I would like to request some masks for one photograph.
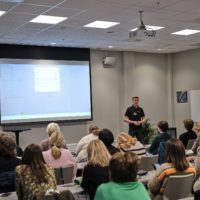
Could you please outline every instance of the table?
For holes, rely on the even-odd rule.
[[[25,129],[14,129],[16,130],[12,129],[4,129],[6,130],[3,129],[4,132],[11,132],[15,133],[16,141],[16,143],[19,147],[19,133],[25,131],[32,130],[29,128]]]
[[[62,190],[66,190],[67,189],[71,191],[73,195],[79,194],[80,193],[84,191],[82,187],[73,183],[71,183],[69,184],[58,185],[57,187],[57,190],[62,191]],[[16,192],[12,192],[11,195],[10,195],[6,197],[2,197],[2,194],[0,194],[0,200],[18,200]]]
[[[148,171],[146,175],[140,176],[138,176],[138,181],[142,182],[144,185],[147,185],[148,181],[152,179],[153,178],[155,174],[155,170],[151,170],[153,171]]]

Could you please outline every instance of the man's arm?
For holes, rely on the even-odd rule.
[[[137,126],[141,125],[140,124],[140,122],[138,121],[134,121],[130,120],[127,116],[124,116],[124,122],[131,124],[133,124]]]

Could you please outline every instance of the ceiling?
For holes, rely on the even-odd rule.
[[[85,47],[93,49],[109,49],[109,46],[113,46],[112,50],[127,51],[166,53],[179,52],[200,47],[200,33],[188,36],[177,36],[170,33],[186,29],[200,29],[200,0],[25,0],[20,3],[8,2],[16,0],[0,0],[0,10],[7,12],[0,17],[0,43],[5,44],[15,44],[38,45],[52,46],[52,43],[57,43],[53,46],[76,47]],[[165,28],[157,31],[155,38],[137,42],[128,40],[128,34],[130,30],[140,25],[138,10],[143,10],[143,20],[146,25],[164,26]],[[68,19],[56,25],[30,23],[29,21],[40,14],[67,17]],[[84,28],[83,26],[97,20],[106,21],[120,22],[120,24],[107,29],[98,29]]]

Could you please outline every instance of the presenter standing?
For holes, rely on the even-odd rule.
[[[144,139],[142,132],[142,124],[145,120],[145,114],[142,108],[138,106],[139,102],[139,98],[138,96],[134,96],[132,99],[133,105],[127,108],[126,113],[125,111],[124,122],[125,122],[129,124],[129,135],[133,136],[131,137],[136,137],[139,141],[143,143]]]

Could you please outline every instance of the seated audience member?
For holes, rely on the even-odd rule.
[[[182,143],[179,139],[176,139],[172,138],[166,142],[166,163],[163,163],[160,167],[155,173],[154,177],[149,181],[148,185],[149,189],[153,196],[161,197],[164,191],[167,181],[168,177],[171,175],[183,175],[187,174],[192,173],[196,176],[196,171],[194,167],[191,167],[186,159],[185,149]]]
[[[112,132],[108,129],[102,129],[99,133],[99,138],[104,144],[111,155],[113,155],[115,153],[120,151],[119,149],[112,145],[114,142],[114,137]]]
[[[15,167],[21,164],[21,159],[17,158],[16,155],[16,144],[12,137],[7,134],[2,133],[1,135],[0,133],[0,193],[6,192],[10,192],[15,190]]]
[[[100,184],[105,183],[109,181],[109,169],[108,164],[109,166],[109,161],[111,157],[108,151],[102,141],[98,139],[97,139],[90,142],[87,148],[88,156],[88,163],[83,170],[82,178],[82,182],[81,185],[84,189],[89,194],[90,200],[93,200],[97,188]]]
[[[138,158],[136,154],[132,152],[122,153],[123,152],[118,152],[112,156],[109,166],[110,174],[111,178],[111,182],[100,185],[97,190],[95,197],[95,200],[120,200],[124,199],[129,200],[129,199],[142,200],[150,200],[150,198],[147,191],[144,186],[141,182],[137,181],[138,163]]]
[[[161,142],[165,142],[171,138],[171,136],[167,133],[168,127],[168,122],[163,120],[164,121],[159,121],[157,127],[158,127],[158,131],[159,135],[156,136],[153,141],[149,149],[149,153],[153,154],[154,155],[158,154],[158,149],[159,145]]]
[[[90,142],[95,139],[98,139],[99,128],[95,125],[90,125],[89,130],[89,134],[83,137],[78,143],[76,149],[77,158],[76,159],[77,162],[83,162],[87,161],[88,158],[87,153],[87,147]]]
[[[196,133],[197,135],[197,139],[196,139],[192,148],[193,151],[196,155],[197,151],[198,147],[199,149],[200,143],[200,123],[198,122],[199,123],[195,123],[195,125],[193,129]]]
[[[49,136],[50,137],[52,133],[56,132],[60,133],[61,131],[59,125],[56,123],[50,122],[52,123],[49,123],[46,129],[47,132]],[[47,138],[43,140],[40,145],[42,151],[46,151],[50,149],[51,147],[49,138]],[[67,149],[67,146],[64,140],[63,147],[63,148]]]
[[[180,139],[185,147],[185,149],[187,145],[189,140],[191,139],[195,139],[197,138],[197,134],[192,130],[194,125],[194,123],[192,119],[186,119],[183,121],[184,125],[184,126],[187,131],[187,132],[184,133],[180,135],[179,139]]]
[[[71,153],[68,149],[64,149],[63,147],[64,141],[64,137],[62,133],[60,132],[53,132],[50,137],[49,139],[51,147],[49,150],[43,152],[42,151],[45,162],[55,168],[64,167],[69,165],[73,165],[74,167],[74,175],[76,172],[76,163]]]
[[[120,132],[117,138],[117,142],[119,147],[121,151],[125,152],[129,152],[129,151],[133,152],[139,156],[139,157],[144,156],[146,156],[146,150],[143,144],[138,141],[137,138],[131,136],[126,133],[122,132]]]
[[[16,169],[16,192],[19,200],[32,200],[37,194],[41,194],[41,193],[45,194],[49,189],[56,189],[56,182],[53,168],[45,164],[40,146],[35,144],[31,144],[26,147],[22,159],[22,165],[17,166]]]

